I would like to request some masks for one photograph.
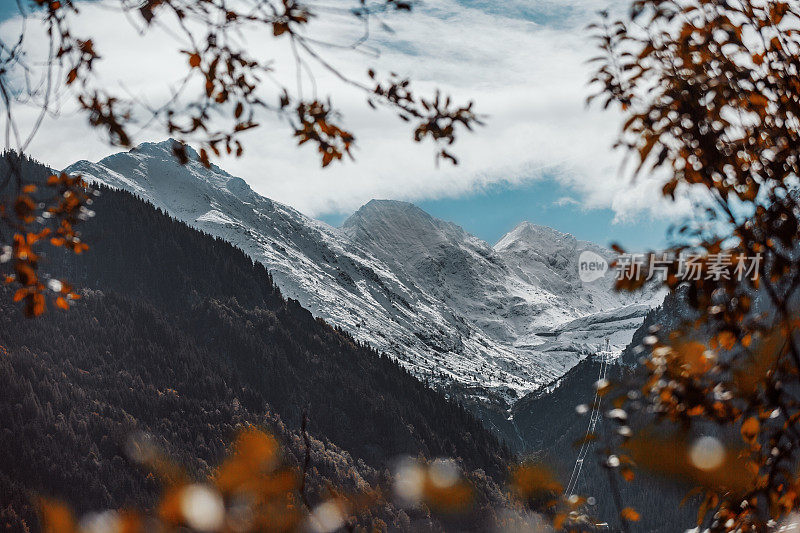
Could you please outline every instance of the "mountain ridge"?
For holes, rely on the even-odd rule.
[[[88,179],[133,192],[190,225],[229,241],[266,266],[287,296],[297,299],[315,314],[351,332],[356,338],[388,353],[416,375],[438,383],[460,383],[509,403],[564,373],[609,334],[618,348],[623,348],[635,328],[625,311],[618,327],[596,332],[577,330],[544,337],[539,334],[596,312],[608,313],[644,302],[611,293],[609,283],[584,286],[577,278],[577,252],[586,247],[608,254],[607,250],[551,229],[565,245],[552,247],[511,237],[515,228],[493,247],[450,222],[439,220],[410,203],[391,200],[370,200],[337,228],[312,219],[294,209],[257,194],[246,182],[215,166],[204,168],[191,151],[189,162],[181,167],[172,156],[172,141],[162,141],[109,156],[96,163],[80,161],[64,169],[69,173],[81,173]]]

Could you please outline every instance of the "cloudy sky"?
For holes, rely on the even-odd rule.
[[[344,125],[357,135],[356,161],[321,169],[313,147],[297,148],[285,123],[271,116],[260,117],[262,127],[248,135],[245,156],[217,161],[220,166],[246,180],[259,193],[292,206],[309,215],[336,224],[372,197],[412,201],[437,216],[456,222],[491,243],[523,219],[547,225],[605,245],[614,240],[633,247],[662,245],[667,225],[684,212],[658,200],[658,179],[645,177],[633,182],[620,169],[621,155],[611,150],[620,122],[618,115],[585,106],[590,70],[585,61],[595,54],[585,28],[611,0],[427,0],[411,14],[391,15],[373,26],[366,53],[328,49],[325,56],[343,72],[362,78],[370,65],[380,72],[394,71],[412,78],[421,93],[439,87],[461,101],[474,100],[477,110],[486,116],[486,126],[460,138],[454,149],[461,165],[435,164],[433,145],[411,143],[411,130],[389,112],[369,110],[362,94],[344,86],[320,69],[314,79],[321,97],[330,95],[344,114]],[[76,22],[78,34],[91,35],[104,61],[97,65],[102,80],[111,88],[158,102],[168,96],[171,85],[185,70],[186,56],[179,53],[180,43],[166,31],[154,28],[143,33],[106,5],[110,2],[85,3]],[[68,93],[63,95],[59,116],[48,118],[28,150],[36,157],[59,169],[79,159],[96,160],[114,152],[74,109]],[[243,35],[253,56],[275,58],[275,76],[286,83],[294,83],[295,71],[283,43],[263,33]],[[311,29],[332,42],[349,43],[361,29],[344,16],[313,24]],[[2,2],[0,32],[5,40],[19,32],[20,19],[8,11],[12,2]],[[22,108],[16,111],[22,129],[33,121],[34,109]],[[164,132],[144,129],[136,141],[163,140]],[[44,52],[33,38],[28,46],[32,57]]]

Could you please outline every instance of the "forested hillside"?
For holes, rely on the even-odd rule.
[[[42,261],[43,272],[51,271],[80,287],[83,297],[67,312],[52,310],[36,320],[25,319],[7,295],[0,299],[0,406],[0,522],[20,527],[21,521],[35,522],[27,498],[34,492],[60,496],[80,510],[152,502],[158,488],[153,479],[128,462],[123,446],[132,431],[146,431],[195,475],[205,474],[222,458],[238,426],[247,422],[271,427],[297,446],[297,429],[307,412],[310,431],[340,465],[317,477],[316,483],[373,476],[369,483],[378,483],[393,459],[402,454],[458,457],[468,469],[481,469],[501,480],[512,457],[469,413],[415,379],[394,362],[314,317],[293,300],[286,301],[264,268],[227,243],[195,231],[127,193],[104,189],[93,207],[97,216],[86,223],[82,233],[92,250],[78,257],[50,251]],[[27,174],[48,175],[46,167],[25,160]]]

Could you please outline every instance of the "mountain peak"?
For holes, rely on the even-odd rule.
[[[191,159],[198,157],[198,153],[189,145],[177,140],[173,138],[169,138],[159,142],[144,142],[131,149],[130,152],[150,153],[159,152],[166,152],[172,155],[173,153],[173,149],[176,145],[180,146],[181,145],[185,146],[187,153]]]
[[[196,200],[200,202],[207,192],[202,189],[208,187],[227,192],[244,201],[250,201],[255,194],[243,179],[232,176],[214,164],[207,168],[200,163],[198,154],[191,146],[183,144],[189,159],[186,164],[181,164],[172,149],[182,143],[173,137],[159,142],[144,142],[128,151],[119,152],[106,157],[96,163],[83,160],[75,163],[64,170],[68,173],[81,173],[90,180],[102,182],[109,186],[133,191],[156,204],[163,198],[182,197],[181,203],[191,203],[187,196],[197,196]]]
[[[434,223],[435,219],[429,214],[412,203],[396,200],[372,199],[345,220],[342,226],[345,229],[352,229],[378,225],[389,225],[393,226],[402,225],[408,226],[427,225]]]
[[[341,229],[359,243],[372,243],[381,248],[401,247],[406,249],[415,248],[435,249],[447,242],[481,241],[465,232],[461,227],[434,217],[412,203],[394,200],[374,200],[364,205],[344,222]]]
[[[363,214],[370,213],[406,213],[417,212],[429,216],[421,209],[412,203],[398,200],[384,199],[372,199],[356,211]]]
[[[499,240],[494,247],[495,250],[502,250],[519,246],[536,246],[548,248],[574,248],[578,240],[573,235],[556,230],[547,226],[538,225],[527,221],[523,221]]]

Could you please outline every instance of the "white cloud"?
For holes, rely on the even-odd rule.
[[[392,70],[415,79],[418,90],[427,92],[438,86],[462,100],[475,99],[477,110],[487,115],[486,126],[475,133],[461,136],[453,151],[461,160],[460,166],[435,165],[432,145],[412,143],[410,127],[389,113],[368,109],[363,94],[347,87],[319,68],[316,84],[330,94],[345,116],[345,125],[358,135],[357,161],[320,169],[316,153],[309,147],[297,148],[288,128],[272,117],[262,117],[263,126],[249,134],[243,159],[223,158],[219,166],[246,179],[259,193],[292,205],[311,216],[352,210],[374,197],[414,200],[459,196],[500,180],[512,184],[539,179],[546,173],[573,189],[576,200],[587,208],[610,207],[620,221],[643,213],[664,216],[657,179],[640,179],[633,183],[620,172],[620,155],[611,151],[619,124],[619,115],[585,107],[589,69],[585,61],[594,54],[585,27],[600,6],[588,0],[551,0],[536,5],[533,13],[529,2],[513,0],[502,4],[467,0],[440,0],[424,5],[412,14],[388,15],[386,21],[396,33],[374,29],[372,45],[382,52],[374,61],[358,53],[329,51],[328,56],[342,71],[362,78],[369,64],[381,72]],[[171,84],[185,68],[185,57],[178,53],[174,39],[159,29],[139,35],[120,15],[99,5],[83,4],[79,32],[93,35],[98,51],[108,59],[97,65],[109,85],[142,96],[155,103],[164,99]],[[67,103],[60,117],[48,119],[30,148],[33,155],[54,166],[63,167],[77,159],[96,159],[113,152]],[[294,83],[294,64],[287,59],[285,44],[266,35],[247,34],[246,38],[253,55],[276,54],[276,77],[288,83]],[[316,23],[322,32],[344,41],[357,35],[358,27],[339,22]],[[166,136],[162,132],[144,131],[136,141],[159,140]],[[33,121],[33,108],[21,111],[20,122]],[[15,31],[14,20],[5,22],[0,29],[3,34]],[[514,17],[527,12],[527,19]]]
[[[553,205],[558,207],[573,206],[577,206],[582,204],[579,201],[573,198],[568,196],[564,196],[559,198],[553,202]]]

